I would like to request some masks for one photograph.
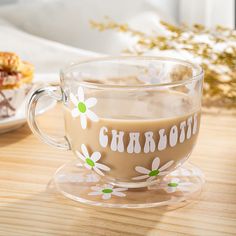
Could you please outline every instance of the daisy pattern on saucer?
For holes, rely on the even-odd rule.
[[[83,164],[86,168],[91,170],[92,169],[98,174],[104,176],[104,173],[100,170],[106,171],[110,171],[110,168],[104,164],[98,163],[98,159],[99,161],[101,157],[101,153],[99,152],[93,152],[91,156],[90,156],[86,146],[83,143],[81,146],[82,154],[78,151],[76,151],[77,156],[85,163]]]
[[[167,180],[160,184],[159,188],[162,189],[163,189],[168,193],[173,193],[177,191],[186,192],[187,192],[189,188],[192,184],[191,182],[183,182],[178,178],[174,178]]]
[[[90,195],[94,195],[92,196],[98,195],[102,195],[102,199],[106,200],[110,199],[112,195],[120,197],[125,197],[126,195],[126,194],[122,192],[128,190],[127,188],[114,188],[114,186],[109,184],[105,184],[101,186],[94,186],[90,188],[94,191],[87,194]]]
[[[100,178],[98,175],[91,173],[92,174],[87,174],[85,180],[85,181],[89,183],[92,182],[97,182],[101,179]]]
[[[152,181],[158,177],[156,176],[162,176],[168,174],[169,172],[167,169],[175,162],[172,160],[168,162],[162,166],[160,168],[160,161],[159,157],[157,157],[153,160],[151,170],[148,169],[144,167],[138,166],[135,167],[135,170],[143,175],[131,178],[134,180],[140,180],[147,179],[147,181]]]
[[[60,175],[59,178],[60,182],[64,182],[79,183],[87,182],[89,183],[94,182],[92,183],[97,182],[100,180],[100,177],[96,174],[93,173],[85,175],[82,173],[75,173],[77,174],[73,174],[69,175],[70,174],[64,175]]]
[[[79,87],[78,90],[78,99],[74,94],[70,93],[70,99],[72,103],[73,103],[75,107],[71,112],[71,113],[74,118],[80,116],[80,120],[81,126],[83,129],[86,129],[87,125],[87,118],[88,118],[92,121],[97,122],[99,119],[97,115],[92,111],[89,109],[97,104],[97,99],[93,97],[89,98],[85,100],[84,91],[82,87]]]
[[[175,178],[182,176],[186,177],[199,176],[203,176],[203,172],[200,169],[196,168],[188,169],[180,167],[180,168],[177,169],[172,172],[171,173],[171,177],[177,177]]]

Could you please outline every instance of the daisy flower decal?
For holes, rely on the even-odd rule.
[[[189,191],[189,186],[190,186],[193,184],[189,182],[183,182],[178,178],[174,178],[169,180],[168,180],[160,184],[159,188],[163,189],[168,193],[173,193],[177,191],[185,192]]]
[[[89,174],[85,175],[82,173],[75,173],[77,174],[65,175],[60,175],[60,182],[65,182],[78,183],[89,182],[87,183],[93,182],[97,182],[101,179],[100,178],[98,175],[91,173],[93,174]]]
[[[93,97],[89,98],[85,100],[84,91],[82,87],[79,87],[78,90],[78,98],[71,93],[70,94],[70,99],[72,103],[73,103],[75,107],[71,112],[71,113],[74,118],[80,116],[81,127],[84,129],[86,129],[87,125],[87,118],[88,118],[93,121],[96,122],[99,120],[98,116],[92,111],[89,109],[97,104],[97,99]]]
[[[166,82],[167,76],[166,77],[167,72],[165,66],[163,65],[158,65],[158,66],[152,63],[148,65],[147,70],[142,74],[138,76],[138,79],[147,83],[149,83],[153,84]]]
[[[189,170],[182,168],[178,168],[178,169],[172,172],[171,175],[171,176],[175,177],[182,176],[188,177],[193,176],[201,176],[203,175],[202,171],[198,170],[200,169],[195,169]]]
[[[101,179],[100,178],[98,175],[91,173],[92,174],[87,174],[85,178],[85,182],[90,182],[88,183],[93,182],[97,182]]]
[[[126,195],[126,194],[122,192],[128,190],[127,188],[114,188],[114,186],[109,184],[105,184],[101,186],[94,186],[90,188],[94,191],[87,194],[90,195],[102,195],[102,199],[106,200],[110,199],[112,195],[120,197],[125,197]]]
[[[76,151],[77,156],[85,163],[83,164],[86,168],[91,170],[92,169],[98,174],[104,176],[104,173],[100,170],[106,171],[110,171],[110,168],[104,164],[98,163],[98,159],[99,161],[101,157],[101,153],[99,152],[93,152],[91,156],[90,156],[88,151],[85,145],[83,144],[81,145],[82,155],[80,152]]]
[[[175,162],[172,160],[168,162],[162,166],[160,168],[160,159],[157,157],[153,160],[151,170],[148,169],[144,167],[138,166],[135,167],[135,170],[143,175],[131,178],[134,180],[140,180],[147,179],[147,181],[151,181],[157,178],[157,176],[160,176],[165,175],[169,173],[170,172],[166,170]]]
[[[195,91],[195,83],[193,82],[184,86],[188,89],[188,94],[190,95],[194,95]]]

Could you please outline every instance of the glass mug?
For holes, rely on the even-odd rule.
[[[169,58],[120,56],[122,57],[112,57],[92,59],[72,65],[61,71],[61,79],[60,86],[52,86],[38,89],[34,92],[29,100],[27,111],[29,125],[34,134],[46,143],[65,150],[72,150],[76,157],[85,168],[95,172],[109,183],[119,186],[133,188],[144,187],[162,180],[169,173],[182,165],[189,157],[196,142],[199,130],[203,76],[201,67],[185,61]],[[41,132],[35,120],[35,110],[38,99],[44,96],[49,96],[63,103],[65,130],[65,137],[55,139]]]

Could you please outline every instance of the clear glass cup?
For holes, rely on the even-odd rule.
[[[39,89],[33,93],[29,101],[27,110],[28,122],[33,133],[46,143],[64,150],[71,150],[84,168],[88,169],[102,177],[107,182],[119,186],[133,188],[143,187],[162,180],[168,174],[183,164],[189,157],[196,142],[199,130],[201,110],[201,101],[203,81],[203,72],[200,66],[185,61],[169,58],[147,57],[130,57],[122,56],[91,59],[69,66],[61,71],[61,79],[60,86],[52,86]],[[55,139],[41,132],[35,120],[35,110],[38,100],[44,96],[49,96],[63,103],[65,127],[65,137]]]

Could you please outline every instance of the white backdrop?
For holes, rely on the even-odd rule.
[[[127,0],[17,0],[0,0],[0,51],[13,51],[19,54],[24,59],[31,61],[36,67],[36,72],[57,72],[61,67],[86,55],[90,56],[97,52],[103,54],[119,54],[125,48],[132,46],[134,39],[116,32],[98,32],[90,27],[89,20],[103,21],[105,14],[117,21],[129,23],[131,26],[143,31],[148,31],[165,32],[158,22],[160,18],[177,24],[179,20],[191,23],[206,23],[210,26],[215,23],[228,22],[233,19],[233,8],[234,0]],[[214,8],[212,8],[210,3],[213,3]]]
[[[235,27],[235,0],[180,0],[179,5],[180,3],[179,20],[181,22],[188,22],[189,24],[200,23],[205,25],[208,27],[213,27],[216,25],[221,25],[233,28]]]
[[[178,17],[176,9],[177,7],[177,1],[169,0],[164,2],[160,0],[81,0],[77,1],[73,0],[53,0],[49,1],[44,0],[38,1],[21,0],[16,4],[3,5],[0,9],[0,16],[15,25],[20,29],[28,33],[75,47],[82,48],[88,50],[104,53],[118,54],[123,49],[127,47],[129,39],[122,34],[114,32],[99,32],[91,28],[89,22],[90,20],[103,21],[105,16],[109,16],[113,19],[119,22],[128,23],[137,29],[145,31],[158,30],[159,24],[159,18],[161,18],[175,23]]]
[[[113,54],[118,54],[130,44],[130,37],[111,31],[102,33],[92,29],[89,23],[90,20],[103,21],[105,16],[109,16],[117,22],[128,23],[135,28],[144,31],[161,30],[158,20],[161,19],[174,23],[182,22],[192,24],[197,23],[201,23],[211,27],[217,24],[233,27],[234,23],[234,0],[144,0],[65,0],[1,0],[0,16],[20,29],[28,33],[51,40],[75,47],[102,53]]]

